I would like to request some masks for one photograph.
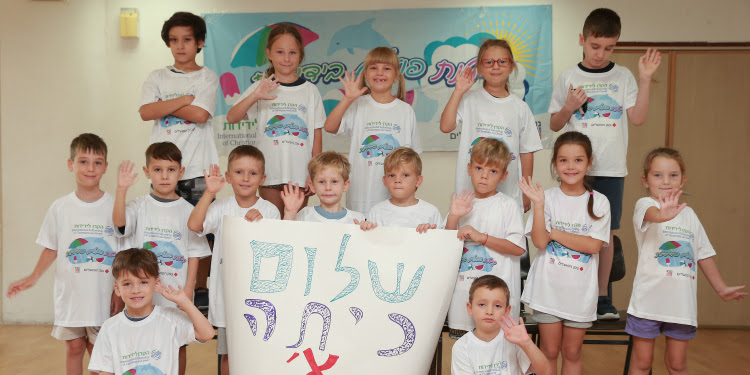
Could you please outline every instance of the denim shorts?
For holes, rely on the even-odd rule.
[[[677,340],[690,340],[696,336],[697,327],[676,323],[671,323],[641,318],[628,314],[625,331],[633,336],[648,339],[654,339],[658,337],[663,333],[664,335]]]
[[[624,184],[624,177],[613,177],[593,176],[590,181],[593,189],[606,196],[609,201],[610,206],[611,220],[610,230],[616,230],[620,229],[620,223],[622,215]]]

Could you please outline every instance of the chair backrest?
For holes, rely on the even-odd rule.
[[[618,236],[613,236],[613,243],[614,247],[613,252],[613,261],[610,276],[609,282],[613,282],[621,280],[625,276],[626,272],[626,268],[624,256],[621,242]]]

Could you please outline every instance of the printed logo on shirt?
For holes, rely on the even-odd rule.
[[[400,146],[399,142],[390,134],[375,134],[369,136],[361,143],[360,152],[363,158],[367,159],[380,157],[384,158],[392,151]]]
[[[308,138],[308,129],[303,119],[294,114],[286,114],[282,115],[276,115],[271,118],[266,125],[265,130],[265,135],[271,138],[286,136],[290,135],[305,140]]]
[[[170,267],[176,269],[182,269],[187,260],[171,242],[167,241],[149,241],[143,243],[143,248],[150,250],[156,254],[161,271],[164,266]],[[169,275],[174,274],[176,277],[176,273],[172,272],[168,272]]]
[[[160,125],[162,128],[166,128],[178,125],[190,125],[193,123],[191,122],[172,115],[169,115],[160,119]]]
[[[483,375],[503,375],[508,374],[509,367],[508,362],[503,360],[504,361],[499,361],[491,364],[485,365],[478,365],[474,374]]]
[[[552,225],[553,228],[559,230],[569,233],[574,234],[587,234],[590,228],[586,224],[582,224],[573,222],[573,223],[560,220],[556,220]]]
[[[463,272],[475,270],[486,272],[491,272],[493,268],[497,263],[488,253],[485,247],[480,244],[473,242],[464,244],[459,270],[459,272]]]
[[[136,366],[125,372],[121,375],[164,375],[164,373],[159,369],[149,364],[142,365]]]
[[[668,241],[661,245],[658,252],[654,256],[661,266],[670,268],[677,267],[685,267],[695,272],[696,266],[694,259],[694,253],[691,245],[689,242],[681,241]]]
[[[591,255],[589,254],[579,252],[568,248],[556,241],[552,241],[546,246],[547,253],[559,258],[572,259],[585,264],[589,262]]]
[[[101,264],[111,266],[115,253],[107,242],[101,238],[97,237],[89,237],[85,238],[79,238],[75,240],[70,244],[69,249],[66,253],[67,258],[71,264],[80,264],[84,263]],[[89,271],[109,273],[109,269],[91,269],[84,267],[83,271]]]
[[[468,151],[469,155],[471,155],[473,147],[476,144],[480,141],[488,137],[477,137],[471,144]],[[510,150],[510,148],[506,141],[502,138],[489,137],[490,138],[497,139],[504,143]],[[510,153],[511,157],[511,161],[516,160],[516,155],[512,152]],[[510,132],[510,129],[506,128],[507,131]]]
[[[608,95],[593,95],[588,97],[588,102],[586,112],[582,115],[577,111],[573,113],[577,120],[604,119],[602,118],[613,119],[619,119],[622,117],[623,107]],[[593,123],[588,126],[614,126],[614,124],[599,124]]]

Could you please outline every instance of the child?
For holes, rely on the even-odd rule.
[[[387,188],[380,183],[384,158],[393,150],[401,146],[409,147],[418,153],[422,152],[416,128],[416,117],[412,107],[405,102],[405,81],[401,73],[398,56],[390,47],[377,47],[370,51],[364,61],[363,73],[356,76],[354,72],[341,78],[345,89],[345,96],[337,106],[332,110],[325,123],[326,132],[337,134],[349,134],[352,138],[349,155],[349,160],[352,166],[351,188],[347,195],[347,207],[368,215],[373,205],[389,198]],[[392,94],[392,87],[398,81],[397,101]]]
[[[298,185],[288,184],[282,193],[285,208],[284,220],[292,220],[318,222],[331,222],[351,224],[358,224],[365,220],[364,215],[359,212],[348,210],[341,205],[341,200],[344,192],[348,191],[350,184],[349,176],[350,170],[350,164],[344,156],[332,151],[326,151],[314,157],[308,164],[308,172],[311,179],[311,189],[318,197],[321,205],[313,207],[305,207],[299,211],[304,201],[304,194]]]
[[[51,335],[59,340],[64,340],[66,345],[65,373],[70,374],[81,374],[83,370],[83,358],[86,351],[90,354],[100,327],[110,316],[110,302],[113,295],[113,281],[109,274],[115,254],[120,248],[120,244],[114,234],[112,219],[113,197],[99,188],[100,181],[107,169],[107,147],[103,139],[94,134],[86,133],[78,136],[71,141],[68,168],[74,175],[76,182],[76,191],[54,201],[47,213],[36,242],[44,248],[31,275],[10,285],[7,295],[12,298],[22,291],[32,287],[52,263],[56,263],[54,293],[54,326]]]
[[[396,227],[416,228],[417,232],[424,233],[429,229],[435,229],[442,221],[439,210],[433,205],[421,199],[415,197],[416,190],[423,182],[421,158],[417,152],[407,147],[398,147],[385,158],[384,165],[385,176],[381,179],[392,197],[373,206],[368,217],[368,221],[359,223],[363,230],[368,230],[380,225]]]
[[[533,175],[533,153],[540,150],[542,146],[533,115],[529,107],[522,99],[510,94],[508,81],[510,74],[516,71],[516,66],[510,46],[505,39],[488,39],[480,46],[477,58],[477,71],[484,79],[482,88],[467,93],[474,83],[474,70],[468,67],[458,72],[454,91],[441,116],[440,128],[445,134],[454,131],[459,121],[463,123],[457,161],[455,192],[470,191],[472,184],[464,170],[466,165],[470,162],[471,148],[477,141],[488,137],[499,139],[505,143],[510,150],[510,162],[507,168],[509,176],[498,185],[498,190],[509,196],[522,205],[525,211],[530,210],[530,201],[521,192],[517,184],[520,175],[525,178]]]
[[[687,373],[687,348],[689,340],[695,337],[697,324],[697,274],[696,265],[700,267],[713,288],[724,301],[744,299],[748,294],[740,291],[744,286],[728,287],[724,282],[713,259],[715,252],[695,212],[684,203],[680,204],[681,189],[686,179],[684,162],[678,151],[668,148],[658,148],[647,154],[642,181],[650,196],[639,199],[636,204],[633,220],[639,256],[627,318],[626,331],[634,337],[633,354],[631,362],[631,374],[648,374],[651,369],[655,339],[663,333],[666,337],[665,363],[670,374]]]
[[[549,109],[551,114],[550,127],[553,131],[560,131],[567,123],[567,131],[578,131],[590,136],[594,152],[594,164],[588,174],[594,177],[591,184],[593,189],[605,195],[611,204],[611,232],[620,228],[624,179],[627,173],[626,160],[628,137],[628,118],[636,126],[642,125],[647,117],[651,79],[661,61],[660,52],[650,49],[639,59],[639,79],[637,85],[632,73],[627,69],[608,60],[620,35],[621,25],[619,16],[610,9],[600,8],[591,12],[585,21],[579,43],[583,48],[583,61],[560,75],[554,88]],[[607,294],[614,249],[606,244],[612,244],[611,234],[600,254],[599,279],[597,314],[598,319],[619,319],[619,315]]]
[[[268,35],[266,54],[271,64],[263,78],[252,85],[241,95],[237,102],[227,113],[227,122],[236,123],[245,118],[257,119],[257,136],[256,141],[259,149],[266,155],[268,176],[266,183],[260,189],[260,196],[275,205],[280,212],[284,212],[284,203],[280,195],[288,182],[305,186],[308,193],[306,166],[310,159],[322,151],[322,129],[325,119],[325,112],[321,96],[315,85],[297,75],[297,68],[304,58],[304,50],[302,38],[298,29],[293,24],[284,23],[275,26]]]
[[[510,305],[510,291],[506,283],[495,275],[484,275],[474,280],[471,284],[468,297],[469,301],[465,305],[469,315],[474,321],[476,328],[459,339],[454,345],[452,350],[451,371],[452,375],[487,374],[489,369],[493,369],[500,373],[514,374],[534,372],[539,375],[546,375],[552,373],[545,357],[532,341],[527,333],[522,318],[517,321],[510,314],[512,309]]]
[[[581,352],[585,331],[596,319],[597,275],[598,253],[604,243],[609,240],[609,204],[605,196],[593,190],[584,180],[585,175],[592,165],[592,148],[588,137],[578,132],[568,132],[561,135],[554,144],[552,161],[560,186],[543,191],[539,183],[534,186],[530,178],[519,182],[520,189],[535,203],[527,223],[526,233],[532,240],[538,251],[531,266],[521,301],[534,310],[532,317],[539,325],[542,351],[549,361],[551,368],[556,369],[558,353],[562,350],[562,374],[581,374],[582,362]]]
[[[143,84],[140,114],[143,121],[154,120],[149,143],[172,142],[180,149],[184,160],[185,171],[180,178],[177,193],[192,204],[196,203],[205,189],[202,171],[212,164],[218,164],[218,154],[215,146],[213,130],[211,122],[217,99],[218,79],[215,73],[206,67],[199,66],[196,62],[196,56],[204,46],[206,34],[206,23],[201,17],[188,12],[177,12],[164,23],[161,34],[162,39],[170,49],[174,58],[174,65],[153,71]]]
[[[508,296],[514,319],[518,318],[520,310],[520,256],[525,253],[526,244],[523,233],[522,212],[519,204],[512,198],[497,191],[497,187],[508,175],[507,167],[511,159],[511,154],[504,142],[494,138],[487,138],[480,141],[472,147],[471,160],[467,167],[474,193],[463,191],[459,197],[454,193],[445,228],[453,230],[459,229],[457,237],[465,242],[457,279],[448,313],[448,323],[452,337],[457,338],[474,328],[474,322],[463,312],[464,304],[473,281],[484,275],[491,274],[507,280],[511,291]]]
[[[206,182],[206,190],[188,219],[188,228],[202,235],[213,233],[216,239],[213,249],[209,290],[209,321],[218,328],[217,354],[222,355],[221,374],[229,374],[226,335],[226,325],[223,296],[222,267],[221,229],[224,216],[243,216],[250,221],[255,221],[263,218],[280,219],[279,211],[273,204],[256,195],[259,188],[265,180],[265,158],[261,151],[254,146],[242,145],[232,150],[228,157],[228,169],[225,176],[226,180],[222,178],[218,165],[211,165],[210,175],[204,171]],[[225,181],[229,182],[234,192],[233,196],[223,198],[211,203],[224,185]]]
[[[163,284],[159,278],[159,266],[156,254],[149,250],[132,248],[118,253],[112,266],[112,275],[116,281],[114,288],[116,294],[122,298],[126,306],[124,311],[107,320],[102,327],[89,364],[89,370],[103,374],[145,374],[149,373],[170,374],[176,373],[178,368],[177,353],[180,346],[196,342],[206,342],[214,336],[213,327],[179,286],[175,289],[172,285]],[[160,292],[164,298],[176,304],[180,308],[157,306],[153,304],[154,291]]]
[[[133,171],[136,165],[131,161],[126,161],[120,166],[117,190],[112,217],[118,236],[123,236],[131,242],[131,246],[142,246],[157,254],[160,269],[159,278],[167,285],[181,285],[186,296],[192,302],[198,267],[199,259],[212,255],[206,240],[187,228],[187,221],[193,209],[192,205],[176,193],[177,184],[185,169],[181,164],[182,157],[179,148],[171,142],[152,143],[146,150],[146,165],[143,169],[146,177],[150,178],[153,191],[150,195],[137,198],[126,205],[125,201],[128,188],[134,184],[138,177]],[[154,304],[165,307],[178,307],[173,303],[158,295],[154,298]],[[184,374],[186,361],[186,346],[180,347],[180,374]]]

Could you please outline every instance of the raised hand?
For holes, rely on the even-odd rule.
[[[139,175],[135,170],[136,164],[132,161],[128,160],[121,163],[118,174],[118,189],[127,189],[133,185],[138,179]]]
[[[278,97],[274,95],[269,94],[274,90],[280,86],[280,82],[276,81],[272,73],[267,79],[264,72],[263,75],[258,85],[252,94],[256,96],[258,100],[272,100]]]
[[[465,241],[470,239],[475,242],[480,243],[480,244],[485,243],[488,238],[488,235],[478,231],[470,225],[466,225],[458,230],[457,237],[461,240]]]
[[[210,193],[216,194],[221,190],[225,183],[225,181],[221,174],[219,165],[211,164],[209,167],[209,171],[207,174],[206,170],[203,171],[206,184],[206,190]]]
[[[510,313],[504,317],[500,321],[503,332],[504,338],[509,342],[513,344],[520,345],[531,340],[527,332],[522,318],[520,318],[518,323],[515,322]]]
[[[185,303],[189,303],[190,301],[180,286],[176,289],[169,285],[161,285],[157,287],[157,292],[161,293],[162,296],[168,300],[177,304],[178,305],[182,304],[179,302]]]
[[[655,72],[659,66],[661,62],[661,55],[659,51],[655,49],[647,49],[646,53],[639,58],[638,68],[639,66],[639,78],[644,79],[650,80]]]
[[[290,181],[286,186],[285,184],[283,190],[281,193],[281,197],[284,203],[285,212],[286,211],[297,213],[301,208],[305,198],[305,190],[299,187],[299,183],[295,183],[293,186]]]
[[[456,74],[455,88],[453,89],[457,92],[464,94],[472,87],[475,81],[476,74],[474,69],[467,67],[460,68]]]
[[[377,224],[373,222],[367,221],[366,220],[362,221],[361,222],[356,219],[354,219],[354,224],[360,226],[361,230],[366,231],[371,230],[377,227]]]
[[[574,88],[572,84],[570,85],[566,101],[564,107],[568,108],[571,112],[575,112],[587,101],[588,97],[582,87]]]
[[[245,219],[250,222],[257,221],[263,218],[263,217],[259,210],[255,209],[250,209],[245,215]]]
[[[31,276],[15,282],[10,285],[8,289],[7,296],[9,298],[13,298],[23,291],[32,287],[37,283],[37,279]]]
[[[423,224],[419,224],[416,229],[417,232],[421,234],[424,233],[425,233],[430,229],[436,229],[438,225],[434,224],[425,223]]]
[[[687,203],[679,204],[679,199],[683,192],[680,189],[679,191],[673,190],[664,196],[660,194],[659,197],[660,208],[659,211],[660,222],[663,222],[671,220],[677,216],[687,205]]]
[[[525,177],[527,178],[522,178],[519,182],[519,187],[522,191],[524,195],[528,197],[536,206],[541,206],[543,207],[545,199],[544,191],[542,188],[541,184],[537,182],[535,187],[530,176]]]
[[[738,300],[744,299],[749,293],[743,292],[739,292],[746,287],[744,286],[736,286],[728,287],[718,293],[721,298],[725,301]]]
[[[460,195],[454,194],[451,202],[449,214],[450,215],[460,218],[472,211],[473,205],[474,194],[475,193],[463,190]]]
[[[347,72],[345,71],[343,76],[338,79],[343,83],[345,91],[344,95],[347,99],[354,100],[364,94],[368,89],[367,87],[360,87],[361,83],[364,78],[364,72],[357,75],[355,71]]]

